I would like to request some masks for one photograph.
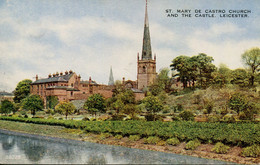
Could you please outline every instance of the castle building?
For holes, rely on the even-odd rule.
[[[30,85],[30,93],[40,95],[43,99],[46,106],[46,104],[49,96],[55,96],[57,97],[59,101],[85,100],[86,99],[91,95],[96,93],[100,93],[101,94],[106,98],[112,97],[112,86],[102,85],[104,84],[98,84],[94,81],[90,77],[88,81],[83,81],[81,80],[81,76],[70,70],[69,72],[66,71],[64,75],[61,71],[61,73],[52,74],[54,75],[49,74],[48,78],[39,79],[37,74],[36,77],[36,81],[32,82]]]
[[[143,43],[141,60],[139,57],[139,53],[138,52],[137,59],[137,87],[140,91],[141,90],[148,87],[153,84],[155,80],[157,75],[156,70],[156,57],[154,54],[154,59],[152,59],[152,55],[151,42],[149,28],[148,18],[147,5],[147,0],[146,2],[145,15],[144,24]]]

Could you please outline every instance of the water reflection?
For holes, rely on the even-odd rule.
[[[12,137],[7,136],[3,136],[1,137],[0,137],[2,145],[2,148],[6,151],[7,151],[13,148],[15,144],[15,139]]]
[[[100,164],[139,164],[143,163],[148,164],[160,164],[164,163],[171,164],[226,164],[226,162],[212,160],[180,155],[164,153],[159,152],[142,150],[127,148],[126,147],[112,146],[105,145],[92,143],[67,140],[33,137],[13,135],[8,134],[4,133],[0,130],[0,141],[2,149],[0,147],[0,163],[45,163],[58,163],[62,164],[67,163],[77,163]],[[9,150],[9,155],[6,154],[5,150]],[[19,157],[19,160],[14,159]]]

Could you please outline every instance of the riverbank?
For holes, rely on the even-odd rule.
[[[239,155],[242,149],[239,147],[231,147],[227,154],[216,154],[210,150],[215,146],[211,144],[203,144],[195,150],[184,150],[185,144],[184,142],[176,146],[164,145],[160,146],[156,145],[144,144],[143,143],[142,139],[137,141],[132,141],[128,139],[130,138],[125,137],[119,140],[114,137],[108,137],[106,138],[96,134],[90,133],[85,134],[82,130],[76,129],[68,129],[61,126],[53,126],[36,124],[15,122],[11,121],[6,121],[0,120],[0,129],[2,129],[19,132],[53,137],[69,139],[75,140],[92,142],[96,143],[112,145],[118,145],[133,148],[158,151],[162,152],[173,153],[198,157],[213,159],[238,163],[245,164],[255,164],[260,163],[260,158],[254,158],[242,157]]]

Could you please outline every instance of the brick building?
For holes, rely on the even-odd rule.
[[[61,73],[52,74],[54,75],[49,74],[48,78],[38,79],[38,75],[36,75],[36,81],[32,82],[30,86],[30,93],[39,95],[43,98],[45,105],[46,103],[48,95],[49,96],[57,96],[58,100],[61,101],[82,100],[87,99],[89,95],[91,95],[95,93],[99,93],[103,95],[105,98],[112,97],[112,90],[113,86],[109,86],[100,84],[98,84],[94,81],[92,81],[90,76],[89,81],[81,81],[81,76],[70,70],[69,72],[66,71],[63,75],[62,71]]]

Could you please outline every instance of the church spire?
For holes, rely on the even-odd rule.
[[[108,85],[114,85],[114,81],[112,69],[112,65],[110,68],[110,73]]]
[[[152,55],[151,44],[150,37],[149,26],[148,19],[147,4],[147,0],[146,1],[145,15],[144,26],[143,42],[142,55],[142,60],[150,60],[152,59]]]

